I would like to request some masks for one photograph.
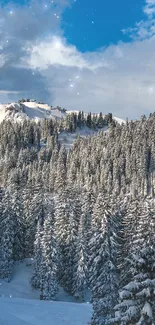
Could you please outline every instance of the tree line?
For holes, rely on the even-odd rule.
[[[154,202],[155,180],[155,115],[151,113],[148,119],[144,116],[138,121],[133,121],[120,125],[116,123],[110,123],[108,133],[101,129],[97,134],[84,138],[78,138],[73,144],[70,150],[66,151],[65,145],[59,143],[59,135],[62,121],[51,121],[45,120],[37,124],[26,120],[22,125],[5,121],[0,126],[0,182],[1,186],[0,197],[0,277],[11,280],[14,263],[28,257],[34,257],[34,267],[31,286],[40,290],[41,299],[54,299],[60,285],[79,301],[84,301],[87,290],[90,288],[93,307],[92,325],[119,324],[119,325],[138,324],[152,325],[155,321],[155,210]],[[41,140],[45,139],[43,146]]]

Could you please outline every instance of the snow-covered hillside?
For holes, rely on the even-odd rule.
[[[16,103],[12,103],[7,105],[5,104],[1,104],[0,107],[0,121],[1,123],[4,119],[8,120],[17,121],[22,121],[26,119],[32,119],[37,121],[44,118],[51,119],[51,118],[55,119],[59,119],[63,117],[65,113],[62,112],[57,109],[52,109],[49,105],[45,104],[41,104],[36,102],[31,101],[33,102]]]
[[[91,317],[92,309],[90,304],[86,303],[82,304],[74,302],[72,297],[68,295],[60,288],[59,292],[56,298],[57,301],[53,301],[49,302],[45,301],[40,301],[39,298],[40,296],[39,291],[31,289],[30,283],[30,279],[32,275],[32,269],[31,260],[25,260],[17,265],[14,270],[12,279],[10,283],[5,282],[4,280],[0,280],[0,325],[87,325]]]
[[[127,122],[126,121],[120,118],[113,116],[113,118],[118,124],[122,124]]]
[[[81,129],[77,128],[75,132],[71,132],[73,133],[62,131],[64,132],[59,133],[59,139],[60,143],[65,145],[66,149],[69,150],[76,139],[80,136],[80,138],[84,138],[89,136],[97,134],[98,130],[91,129],[86,126],[85,126]],[[108,128],[106,125],[103,130],[105,132],[109,131],[108,130]]]
[[[0,121],[1,123],[4,119],[14,121],[22,121],[26,119],[31,119],[37,121],[41,119],[60,119],[66,115],[66,114],[70,114],[73,112],[78,114],[78,111],[62,111],[56,108],[57,109],[51,108],[48,104],[38,103],[35,101],[27,101],[20,103],[0,104]],[[114,120],[121,124],[125,121],[124,120],[117,118],[114,117]],[[86,116],[89,113],[85,113]]]

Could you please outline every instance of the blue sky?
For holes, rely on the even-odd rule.
[[[44,101],[54,106],[58,105],[68,109],[107,113],[112,112],[115,116],[123,117],[136,118],[154,111],[155,104],[155,0],[133,0],[127,1],[119,0],[115,1],[99,0],[36,0],[22,1],[0,1],[0,102],[10,102],[25,97]]]
[[[110,1],[102,0],[77,0],[71,8],[66,10],[63,16],[64,23],[63,26],[66,38],[72,43],[75,44],[80,51],[93,51],[101,47],[110,45],[111,44],[117,44],[117,42],[121,40],[127,42],[129,41],[129,35],[123,35],[122,29],[127,28],[134,25],[136,21],[139,21],[145,18],[142,8],[146,2],[143,0],[129,0],[131,1],[117,0]]]
[[[145,5],[145,0],[132,0],[128,1],[120,0],[115,1],[97,0],[77,0],[73,1],[73,5],[64,11],[62,17],[62,27],[65,36],[68,41],[76,46],[79,50],[83,52],[90,51],[94,51],[99,48],[113,44],[117,44],[117,42],[121,40],[125,42],[128,42],[130,38],[129,35],[125,35],[122,33],[122,29],[127,28],[134,25],[136,21],[139,21],[146,18],[141,8]],[[15,0],[11,2],[14,3],[28,6],[29,1],[25,0]],[[44,1],[45,6],[49,1]],[[8,1],[4,1],[4,4],[10,2]],[[11,9],[11,3],[10,6]]]

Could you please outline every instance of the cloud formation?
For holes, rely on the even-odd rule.
[[[47,100],[49,95],[46,90],[46,84],[42,75],[36,72],[33,74],[32,70],[26,63],[28,59],[28,50],[29,46],[42,39],[50,35],[62,34],[60,26],[61,24],[61,16],[64,9],[65,8],[70,5],[71,1],[64,0],[46,1],[32,0],[29,5],[21,6],[14,3],[9,3],[5,6],[1,5],[0,8],[0,79],[0,90],[6,89],[5,97],[1,96],[0,95],[1,101],[14,99],[11,93],[17,91],[22,97],[27,95],[27,97],[41,97]],[[8,91],[8,99],[6,94]]]
[[[68,109],[78,109],[96,112],[102,111],[106,113],[111,112],[115,115],[122,117],[136,118],[144,114],[154,111],[155,93],[155,62],[154,58],[155,48],[155,37],[152,33],[146,37],[140,38],[137,37],[129,43],[122,43],[104,48],[94,52],[81,53],[74,45],[69,44],[64,37],[61,27],[61,22],[63,10],[72,3],[64,0],[49,3],[35,0],[28,7],[14,6],[8,5],[4,7],[0,6],[0,30],[4,30],[0,34],[0,101],[10,101],[24,97],[28,97],[46,101],[50,104],[55,105],[59,105]],[[155,0],[147,0],[144,10],[147,16],[145,23],[149,23],[154,18],[155,10]],[[137,29],[133,33],[137,36]]]
[[[143,11],[146,16],[146,19],[136,23],[135,26],[127,29],[124,29],[123,32],[125,34],[130,34],[131,38],[135,40],[143,40],[151,37],[155,35],[155,0],[146,0],[145,2],[145,6],[143,7]]]

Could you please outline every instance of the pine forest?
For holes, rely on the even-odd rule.
[[[112,118],[112,114],[102,115],[96,115],[80,113],[70,113],[60,120],[46,119],[36,122],[28,119],[20,123],[4,120],[0,125],[0,278],[11,281],[15,263],[30,257],[34,258],[33,274],[31,280],[31,287],[40,290],[40,300],[54,300],[60,286],[80,303],[85,301],[88,290],[91,294],[91,301],[93,308],[91,325],[155,325],[155,114],[151,114],[148,118],[142,116],[140,120],[132,121],[126,121],[120,124]],[[59,136],[62,132],[73,133],[76,129],[81,130],[86,127],[97,132],[87,137],[77,136],[71,147],[67,149],[64,143],[59,141]]]

